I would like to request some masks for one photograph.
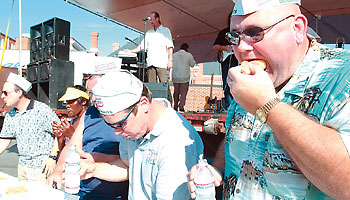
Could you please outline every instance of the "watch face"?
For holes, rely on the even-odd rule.
[[[282,101],[277,98],[277,97],[273,99],[268,102],[268,103],[261,107],[256,110],[256,118],[263,123],[265,123],[267,119],[268,113],[272,107],[279,103],[280,102]]]
[[[264,112],[260,109],[259,108],[256,112],[256,115],[257,119],[263,123],[266,121],[266,113]]]

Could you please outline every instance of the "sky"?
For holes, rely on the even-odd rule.
[[[133,39],[139,36],[139,34],[135,32],[104,19],[81,9],[68,3],[63,0],[21,0],[22,20],[22,34],[30,34],[30,27],[36,25],[55,17],[71,22],[70,36],[74,38],[88,50],[90,49],[91,45],[90,32],[98,32],[99,34],[98,42],[99,56],[108,56],[113,50],[112,43],[120,43],[122,47],[126,42],[125,37]],[[13,0],[1,0],[0,25],[0,31],[4,34],[6,33],[7,25],[10,18],[9,38],[10,37],[15,39],[19,37],[19,0],[14,0],[14,6],[12,10],[11,8]]]

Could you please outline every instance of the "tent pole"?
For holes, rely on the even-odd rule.
[[[315,30],[318,35],[318,30],[319,20],[321,20],[321,16],[319,15],[315,15],[316,23],[315,27],[316,25],[316,30]]]
[[[19,0],[19,60],[18,73],[21,77],[22,75],[22,64],[21,60],[22,46],[22,38],[21,23],[21,0]]]

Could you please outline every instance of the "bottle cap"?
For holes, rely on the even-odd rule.
[[[203,154],[199,155],[199,161],[198,162],[199,166],[206,166],[208,164],[206,159],[203,159]]]

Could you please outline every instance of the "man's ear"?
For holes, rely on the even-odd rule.
[[[87,105],[89,100],[85,99],[84,100],[82,103],[83,106],[86,106]]]
[[[145,113],[148,113],[150,107],[150,103],[147,97],[143,96],[142,96],[139,102],[139,106],[140,105],[138,110],[143,109],[141,110]]]
[[[307,25],[307,20],[305,16],[300,14],[300,15],[295,16],[294,27],[293,27],[295,32],[296,42],[299,44],[303,43],[305,39],[307,39],[306,35]]]
[[[19,97],[23,96],[24,97],[23,93],[24,94],[23,90],[20,89],[16,91],[20,92],[19,93]]]

